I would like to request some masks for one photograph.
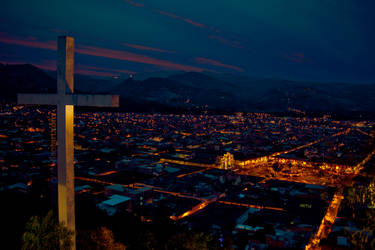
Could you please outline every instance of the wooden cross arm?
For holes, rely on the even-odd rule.
[[[23,104],[42,105],[57,105],[58,95],[56,94],[17,94],[17,103],[19,104]]]
[[[18,100],[18,104],[23,104],[46,105],[69,105],[82,106],[103,107],[119,107],[119,95],[86,95],[82,94],[74,95],[43,94],[42,94],[18,94],[17,98]]]
[[[66,95],[73,104],[73,105],[80,106],[104,107],[119,107],[119,95],[88,95],[80,94],[78,95]]]

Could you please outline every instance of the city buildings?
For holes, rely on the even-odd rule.
[[[242,249],[275,247],[296,248],[313,247],[319,244],[351,248],[350,240],[344,232],[359,230],[350,216],[344,215],[346,210],[346,195],[348,188],[357,183],[361,184],[374,170],[374,149],[370,147],[374,121],[338,121],[325,117],[280,117],[268,114],[204,115],[150,114],[98,112],[77,112],[75,116],[75,189],[77,201],[90,199],[99,210],[110,216],[118,214],[132,214],[138,216],[142,223],[158,225],[161,216],[178,227],[210,233],[221,239],[230,237],[232,246]],[[56,188],[54,151],[53,138],[53,109],[25,107],[21,106],[1,106],[0,153],[0,192],[30,193],[38,178],[48,181],[52,191]]]

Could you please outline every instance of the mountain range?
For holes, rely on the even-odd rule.
[[[327,83],[264,78],[226,74],[219,74],[188,72],[172,72],[163,74],[158,73],[156,77],[151,75],[145,78],[146,74],[127,79],[108,79],[96,78],[75,74],[75,92],[80,93],[108,93],[120,95],[120,109],[124,111],[146,112],[157,112],[164,111],[169,112],[204,111],[235,112],[239,111],[248,112],[284,112],[290,110],[298,110],[302,112],[330,112],[334,113],[357,112],[371,113],[375,112],[375,84],[351,83]],[[27,64],[21,65],[8,65],[0,64],[0,99],[7,102],[16,102],[16,93],[56,93],[56,72],[44,71],[32,65]]]

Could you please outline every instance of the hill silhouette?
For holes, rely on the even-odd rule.
[[[229,75],[217,75],[202,73],[189,72],[167,75],[163,77],[152,77],[138,81],[136,76],[132,79],[98,79],[91,77],[79,75],[75,75],[75,88],[77,93],[108,93],[119,94],[121,99],[121,109],[125,111],[137,111],[157,112],[205,110],[228,112],[240,111],[249,112],[283,112],[293,109],[309,112],[362,112],[367,113],[375,112],[375,84],[333,83],[327,83],[300,81]],[[16,93],[48,93],[56,91],[55,72],[46,72],[31,65],[0,65],[0,82],[2,90],[0,94],[0,98],[5,101],[16,102]]]

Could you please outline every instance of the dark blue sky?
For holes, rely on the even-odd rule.
[[[371,0],[233,0],[156,0],[53,0],[3,0],[0,9],[0,63],[31,63],[46,69],[55,69],[55,58],[56,36],[68,33],[76,38],[76,72],[80,73],[106,76],[127,74],[131,72],[147,72],[168,70],[203,71],[227,72],[258,76],[325,81],[358,82],[375,82],[375,31],[375,1]]]

